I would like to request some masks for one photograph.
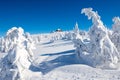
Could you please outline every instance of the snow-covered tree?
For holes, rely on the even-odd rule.
[[[0,40],[0,51],[4,52],[4,48],[5,42],[3,37],[1,37]]]
[[[82,36],[80,36],[79,28],[78,27],[78,23],[76,21],[75,27],[73,31],[74,32],[73,35],[73,41],[75,48],[78,44],[77,40],[78,42],[78,39],[82,40]]]
[[[75,34],[79,34],[79,30],[78,23],[76,22],[74,30],[73,30]]]
[[[120,32],[120,18],[118,17],[114,17],[112,21],[115,23],[111,26],[114,26],[112,27],[114,32]]]
[[[73,40],[73,36],[74,32],[72,31],[66,31],[65,34],[66,35],[62,38],[68,40]]]
[[[50,34],[50,39],[51,37],[50,41],[53,42],[57,40],[61,40],[65,38],[65,32],[55,32]]]
[[[118,17],[114,17],[113,20],[114,24],[112,26],[112,35],[110,36],[112,41],[116,47],[119,52],[120,52],[120,18]]]
[[[32,49],[34,48],[34,45],[30,36],[30,34],[26,33],[28,34],[24,34],[24,30],[20,27],[19,28],[13,27],[12,29],[8,30],[7,34],[6,35],[6,41],[10,41],[7,43],[9,43],[9,47],[8,51],[9,50],[7,55],[2,59],[0,63],[1,69],[0,76],[0,80],[24,80],[25,74],[23,74],[24,72],[24,70],[29,70],[29,68],[31,64],[33,57]]]
[[[95,12],[91,9],[93,8],[84,8],[81,13],[86,13],[84,14],[88,16],[88,19],[92,19],[92,22],[93,24],[88,33],[89,35],[89,39],[85,40],[80,37],[76,38],[76,42],[77,46],[75,47],[77,47],[76,51],[78,59],[82,59],[81,58],[87,63],[92,66],[97,67],[97,66],[101,67],[105,66],[104,67],[114,68],[118,67],[115,65],[117,65],[120,58],[118,57],[120,57],[118,52],[116,48],[112,42],[111,41],[111,40],[108,35],[108,31],[103,24],[103,23],[100,18],[100,17],[97,12]]]

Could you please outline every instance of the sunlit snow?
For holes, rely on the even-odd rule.
[[[0,80],[120,80],[120,19],[119,17],[115,17],[113,18],[113,22],[112,29],[110,30],[105,27],[103,22],[101,20],[99,15],[97,11],[93,11],[93,9],[91,8],[85,8],[83,9],[82,9],[81,13],[87,15],[89,20],[90,19],[91,19],[93,24],[90,28],[89,31],[83,31],[79,30],[79,27],[77,21],[74,28],[74,29],[70,31],[63,31],[50,33],[42,34],[36,34],[32,35],[28,32],[24,32],[24,29],[20,27],[19,28],[15,27],[12,28],[7,31],[6,36],[0,38]]]

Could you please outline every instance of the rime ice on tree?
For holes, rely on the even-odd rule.
[[[27,69],[28,70],[31,64],[31,62],[33,58],[33,52],[32,54],[33,45],[34,45],[31,38],[30,37],[29,33],[28,35],[27,33],[25,36],[24,31],[22,28],[18,28],[14,27],[12,29],[8,30],[6,37],[6,41],[10,41],[12,43],[9,43],[10,45],[8,53],[2,60],[1,62],[1,66],[2,68],[0,74],[1,72],[0,76],[1,80],[20,80],[24,79],[24,77],[25,75],[21,73],[25,72],[23,71]]]
[[[114,25],[113,23],[112,28],[113,32],[112,30],[112,35],[110,36],[112,41],[116,47],[119,52],[120,52],[120,18],[118,17],[114,17],[113,19]]]
[[[84,14],[88,16],[88,19],[92,19],[93,24],[88,33],[89,34],[89,38],[91,38],[86,41],[81,39],[82,38],[77,38],[76,43],[74,43],[78,45],[75,47],[77,47],[76,51],[78,58],[78,59],[82,59],[81,58],[88,64],[95,67],[113,68],[117,68],[116,64],[117,66],[119,59],[119,54],[116,48],[112,42],[111,41],[111,40],[108,35],[108,30],[104,27],[103,23],[100,19],[100,17],[97,12],[92,11],[92,8],[84,8],[83,10],[82,8],[82,13],[86,13]]]

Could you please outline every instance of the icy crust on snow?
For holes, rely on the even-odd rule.
[[[32,49],[34,49],[34,44],[31,38],[29,33],[25,34],[24,35],[24,31],[21,27],[19,28],[13,27],[12,29],[8,30],[8,31],[4,40],[7,41],[4,43],[7,43],[5,49],[6,50],[8,50],[8,54],[1,60],[0,64],[1,68],[0,75],[0,80],[22,80],[26,77],[25,76],[24,72],[27,70],[29,70],[29,68],[31,64],[31,63],[33,60],[33,54]]]
[[[110,68],[118,68],[118,64],[120,59],[120,55],[117,49],[114,44],[111,40],[108,34],[108,30],[104,27],[103,23],[100,19],[100,17],[97,12],[95,12],[91,9],[93,8],[84,8],[83,10],[82,8],[82,13],[86,13],[84,14],[88,16],[88,19],[92,19],[93,24],[88,33],[89,37],[89,40],[87,37],[87,41],[86,41],[80,37],[80,35],[76,33],[76,35],[77,35],[75,40],[77,41],[74,41],[76,49],[76,53],[79,60],[83,59],[86,63],[94,67]]]

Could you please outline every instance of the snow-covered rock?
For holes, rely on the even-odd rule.
[[[99,17],[98,13],[93,11],[92,8],[84,8],[81,13],[86,13],[84,14],[88,16],[88,19],[92,19],[93,24],[88,33],[89,36],[90,37],[85,40],[80,37],[79,34],[76,36],[76,42],[74,42],[76,46],[76,53],[79,60],[81,60],[81,59],[85,61],[85,63],[86,63],[94,67],[111,68],[117,68],[117,65],[120,59],[120,55],[117,49],[109,37],[107,28],[104,27],[106,26],[104,26],[102,21],[100,19],[100,15]]]

